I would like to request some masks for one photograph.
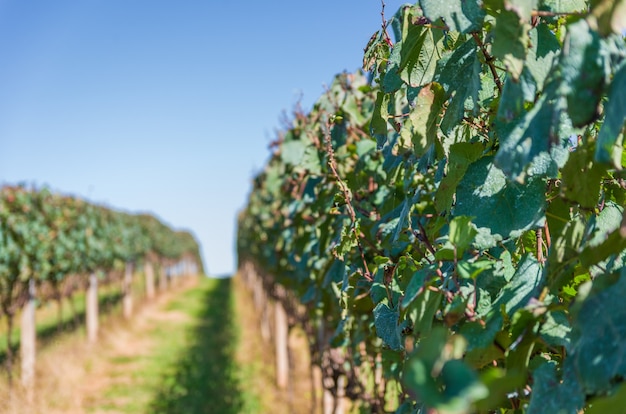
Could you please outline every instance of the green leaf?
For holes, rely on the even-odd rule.
[[[390,93],[398,91],[402,86],[404,82],[403,81],[399,74],[400,70],[399,68],[402,48],[402,42],[398,42],[394,47],[388,60],[386,70],[382,74],[382,88],[385,93]]]
[[[443,44],[445,38],[442,30],[433,28],[425,30],[422,26],[410,25],[407,37],[398,47],[401,47],[401,61],[399,67],[400,78],[408,85],[412,87],[420,87],[432,82],[434,78],[437,65],[442,56]]]
[[[485,13],[481,6],[481,2],[477,0],[449,0],[445,1],[437,0],[420,0],[420,5],[426,17],[433,22],[441,18],[444,22],[451,30],[463,33],[467,33],[479,30],[485,17]]]
[[[292,165],[297,165],[301,163],[305,154],[307,147],[307,142],[300,140],[285,141],[281,147],[281,156],[282,160],[285,164]]]
[[[572,366],[583,389],[587,394],[604,393],[611,389],[613,382],[617,379],[626,377],[626,309],[623,305],[626,294],[626,268],[615,283],[599,291],[593,290],[581,304],[572,321],[572,346],[567,361]],[[594,282],[594,286],[603,284]]]
[[[377,336],[383,340],[386,345],[393,350],[398,351],[403,349],[402,341],[398,331],[398,326],[399,314],[397,310],[392,310],[384,303],[379,303],[374,309],[373,313],[374,315],[374,323],[376,330]]]
[[[537,9],[538,4],[539,0],[506,0],[506,6],[507,10],[511,10],[516,12],[520,18],[529,23],[532,15],[532,11]]]
[[[601,212],[594,219],[590,221],[587,232],[591,236],[589,241],[580,254],[580,258],[581,264],[587,268],[600,263],[609,258],[610,256],[619,254],[626,249],[626,219],[623,207],[618,205],[613,202],[607,202]]]
[[[489,392],[487,397],[478,401],[476,405],[478,409],[491,412],[500,407],[505,406],[508,401],[507,395],[511,394],[517,389],[522,388],[526,381],[525,376],[520,373],[508,372],[502,369],[496,368],[487,368],[481,372],[480,377],[481,381],[487,386]]]
[[[476,143],[467,143],[463,142],[453,144],[449,150],[449,156],[446,176],[442,180],[435,194],[435,206],[438,212],[450,211],[453,201],[453,197],[456,191],[457,186],[465,174],[469,165],[477,160],[482,154],[484,150],[483,145]]]
[[[609,396],[604,396],[596,398],[590,401],[589,407],[585,412],[585,414],[622,414],[626,405],[626,383],[623,383],[614,389]]]
[[[554,13],[562,13],[564,14],[569,13],[582,12],[587,11],[589,5],[587,0],[541,0],[541,8]]]
[[[457,48],[438,62],[437,72],[435,80],[442,85],[446,93],[446,97],[452,96],[441,124],[441,128],[447,134],[464,118],[466,109],[472,112],[476,109],[481,83],[480,79],[481,67],[478,57],[478,48],[473,38],[470,39]]]
[[[555,35],[548,25],[544,23],[540,23],[537,27],[530,30],[529,37],[530,47],[526,59],[525,66],[531,74],[536,83],[538,89],[543,90],[545,81],[552,69],[553,63],[560,49],[560,45]]]
[[[571,325],[567,314],[563,311],[551,311],[546,314],[546,318],[540,329],[540,335],[546,342],[548,344],[555,347],[562,346],[569,350],[570,344],[571,343],[570,339]]]
[[[532,254],[526,254],[520,261],[517,269],[511,280],[501,291],[494,301],[492,307],[491,314],[496,315],[500,315],[500,311],[503,306],[505,312],[510,316],[517,310],[527,305],[531,298],[538,296],[541,290],[543,282],[543,268]]]
[[[598,114],[598,106],[603,93],[605,77],[605,58],[599,35],[591,29],[585,18],[568,26],[568,32],[559,64],[562,71],[563,78],[568,105],[568,113],[575,127],[584,126],[596,118]]]
[[[593,162],[593,156],[586,145],[571,153],[567,162],[562,169],[562,190],[565,197],[569,200],[577,203],[584,208],[593,208],[598,204],[600,193],[601,182],[605,169],[603,166]]]
[[[376,99],[375,106],[370,123],[370,130],[372,135],[377,136],[383,135],[382,136],[386,137],[388,129],[388,125],[389,111],[388,107],[390,100],[390,96],[382,91],[379,91]]]
[[[482,260],[473,262],[467,261],[462,261],[458,262],[457,267],[457,272],[461,278],[470,279],[476,279],[476,277],[484,271],[493,267],[493,263],[487,260]]]
[[[468,167],[467,172],[457,187],[456,197],[457,201],[453,215],[475,217],[472,221],[477,227],[484,227],[490,229],[492,234],[498,234],[505,237],[520,235],[523,231],[533,228],[542,224],[544,219],[545,199],[544,193],[546,184],[540,179],[531,179],[525,184],[508,181],[502,172],[494,166],[492,157],[484,157]]]
[[[335,248],[336,254],[341,258],[342,258],[358,245],[358,240],[356,234],[359,234],[360,230],[360,225],[358,220],[353,224],[357,230],[353,231],[352,229],[352,225],[348,224],[348,225],[343,226],[340,239],[338,244]]]
[[[428,275],[434,273],[434,268],[431,264],[431,266],[426,266],[420,269],[413,274],[405,291],[404,296],[402,300],[402,307],[405,308],[409,306],[417,297],[421,290],[424,286],[424,283]]]
[[[576,381],[572,379],[572,375],[566,375],[562,383],[558,377],[556,370],[556,364],[553,360],[542,364],[533,373],[533,390],[527,412],[532,413],[559,414],[577,414],[584,404],[584,394],[578,385]]]
[[[562,120],[562,100],[556,97],[555,84],[551,89],[545,91],[533,108],[529,111],[512,127],[502,131],[501,145],[494,162],[510,179],[522,179],[527,174],[554,177],[558,176],[558,169],[566,162],[568,155],[568,140],[560,130],[565,125]]]
[[[609,90],[608,99],[605,109],[606,116],[599,133],[596,148],[595,159],[599,162],[615,165],[618,168],[622,168],[622,146],[618,139],[621,134],[623,137],[623,131],[626,120],[626,94],[623,93],[626,89],[626,61],[619,68],[615,74]]]
[[[408,114],[413,126],[413,131],[412,141],[414,148],[415,155],[418,157],[422,156],[426,148],[436,140],[439,116],[443,105],[445,101],[445,97],[443,89],[438,83],[432,83],[421,88],[416,100],[414,109]]]
[[[440,328],[432,331],[430,335],[421,340],[415,352],[405,364],[404,371],[402,376],[405,387],[418,401],[422,402],[427,406],[443,412],[468,412],[474,401],[481,399],[487,396],[488,389],[480,382],[475,372],[459,359],[465,348],[465,341],[458,335],[448,339],[446,330]]]
[[[475,228],[471,224],[471,217],[463,216],[457,216],[452,219],[449,225],[449,240],[456,248],[456,254],[458,258],[462,257],[464,252],[471,244],[477,232]]]
[[[434,292],[429,289],[424,289],[411,304],[407,306],[407,310],[414,324],[414,334],[423,336],[428,335],[431,331],[435,315],[440,308],[443,296],[440,292]]]
[[[496,16],[496,22],[493,34],[494,38],[492,46],[492,52],[495,57],[502,59],[509,73],[511,73],[513,79],[518,80],[522,72],[527,51],[527,46],[529,42],[527,31],[528,32],[529,27],[522,23],[520,16],[514,11],[505,10]]]

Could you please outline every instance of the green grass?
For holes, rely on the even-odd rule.
[[[240,413],[246,411],[246,405],[254,402],[243,392],[238,368],[234,360],[237,340],[237,327],[233,315],[231,279],[211,279],[202,282],[203,289],[192,290],[170,303],[169,309],[182,312],[194,318],[195,322],[191,330],[186,333],[186,341],[183,335],[178,336],[178,340],[186,342],[185,350],[162,377],[162,383],[152,403],[149,411],[155,413]],[[159,332],[165,336],[169,332]]]
[[[106,392],[106,405],[97,408],[127,413],[184,414],[214,413],[227,414],[258,412],[257,398],[246,391],[245,382],[248,375],[254,375],[251,366],[241,370],[235,362],[238,329],[233,313],[231,279],[202,279],[197,287],[184,291],[167,304],[165,310],[176,317],[156,321],[150,329],[147,338],[152,345],[146,355],[133,361],[121,357],[111,360],[122,370],[132,370],[132,385],[126,384],[115,385]],[[110,406],[111,401],[117,402]]]

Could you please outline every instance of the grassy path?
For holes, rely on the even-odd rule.
[[[91,413],[95,414],[116,413],[233,413],[300,412],[273,385],[273,358],[271,345],[262,343],[247,292],[233,279],[201,279],[188,286],[165,293],[152,302],[141,305],[131,321],[109,320],[104,324],[98,344],[88,345],[80,331],[65,335],[40,350],[37,368],[37,392],[35,404],[28,406],[18,393],[9,404],[0,403],[0,413]],[[6,402],[6,390],[0,382],[0,400]]]

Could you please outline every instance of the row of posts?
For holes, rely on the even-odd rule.
[[[35,385],[36,339],[36,321],[35,317],[36,305],[36,296],[35,281],[31,279],[28,286],[28,297],[22,311],[21,320],[20,354],[21,364],[21,382],[27,394],[28,400],[33,401]],[[98,293],[98,276],[93,273],[89,275],[85,299],[86,327],[87,340],[91,343],[97,343],[99,328]],[[170,266],[162,266],[158,284],[159,291],[166,291],[170,285],[176,285],[185,277],[198,275],[198,265],[191,259],[184,259]],[[125,319],[131,319],[133,312],[133,301],[132,286],[134,270],[134,265],[131,261],[125,264],[124,274],[122,280],[122,312]],[[156,285],[154,267],[151,261],[145,260],[144,265],[145,287],[146,298],[151,301],[156,295]]]
[[[276,384],[279,389],[288,389],[290,380],[290,362],[294,358],[290,358],[289,337],[291,328],[296,324],[295,318],[290,319],[282,300],[272,300],[269,296],[263,283],[263,279],[258,273],[255,266],[250,262],[244,262],[239,269],[239,273],[245,284],[252,293],[254,305],[260,317],[260,329],[263,339],[268,342],[273,339],[275,351],[276,369]],[[342,414],[347,411],[347,400],[345,396],[346,376],[340,376],[336,381],[331,378],[325,378],[321,364],[311,361],[311,376],[313,383],[313,403],[312,412],[326,414]],[[322,324],[318,329],[318,343],[323,344],[327,343],[325,328]],[[286,298],[286,292],[281,286],[275,285],[275,296],[279,298]],[[330,351],[327,348],[324,352]]]

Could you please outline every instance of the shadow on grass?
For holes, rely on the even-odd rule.
[[[163,385],[158,391],[148,412],[166,414],[184,413],[189,414],[212,413],[228,414],[240,413],[244,407],[244,399],[237,376],[237,369],[234,357],[236,342],[236,325],[233,317],[231,279],[215,279],[213,288],[200,291],[204,296],[200,302],[202,306],[193,312],[200,321],[190,333],[191,337],[189,347],[173,368],[173,373],[164,377],[162,381]]]

